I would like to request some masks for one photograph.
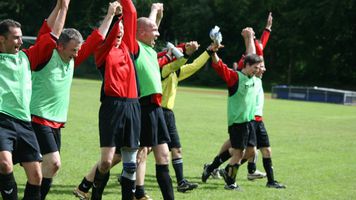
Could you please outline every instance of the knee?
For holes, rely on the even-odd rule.
[[[167,151],[163,151],[165,152],[160,152],[159,156],[159,160],[158,164],[168,164],[169,162],[169,152]]]
[[[269,147],[265,148],[262,148],[261,150],[263,158],[270,158],[272,155],[271,148]]]
[[[35,170],[33,171],[29,174],[28,181],[30,184],[35,185],[40,185],[42,180],[42,174],[40,170]]]
[[[13,170],[13,165],[11,161],[7,160],[1,160],[0,163],[0,173],[3,174],[8,174],[12,172]]]
[[[112,164],[112,160],[104,160],[100,162],[99,170],[104,173],[108,172],[110,169]]]
[[[182,156],[182,149],[180,148],[173,148],[171,149],[172,155],[172,156],[174,159],[177,158],[181,158]]]
[[[61,165],[61,161],[60,160],[56,160],[51,164],[51,168],[54,174],[60,169]]]
[[[147,148],[142,148],[142,150],[141,148],[137,154],[137,163],[139,164],[145,162],[147,158]]]

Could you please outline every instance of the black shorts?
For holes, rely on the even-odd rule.
[[[270,147],[269,137],[268,136],[267,131],[264,125],[263,121],[252,121],[253,124],[255,129],[257,144],[257,148],[266,147]]]
[[[140,123],[141,114],[140,105],[138,99],[129,99],[110,97],[106,96],[103,100],[99,112],[99,125],[100,143],[100,147],[124,147],[137,148],[139,147],[140,127],[141,121]]]
[[[13,164],[24,162],[42,161],[42,157],[40,153],[40,149],[34,132],[30,122],[26,122],[21,120],[16,119],[7,115],[0,113],[0,151],[8,151],[12,153]]]
[[[141,127],[140,146],[143,147],[149,147],[156,146],[160,144],[169,143],[170,139],[166,123],[164,117],[162,108],[155,104],[151,104],[147,105],[141,105]]]
[[[246,149],[247,146],[252,147],[256,146],[256,136],[252,122],[246,122],[244,123],[235,123],[228,127],[229,134],[230,138],[231,146],[236,149]]]
[[[51,128],[51,127],[32,122],[32,126],[36,135],[38,143],[40,147],[41,154],[44,155],[50,153],[51,153],[58,151],[59,153],[61,146],[61,129],[59,128]]]
[[[174,148],[180,148],[181,146],[179,135],[176,127],[175,118],[174,112],[171,110],[163,108],[163,111],[169,134],[170,138],[171,141],[168,144],[169,149]]]

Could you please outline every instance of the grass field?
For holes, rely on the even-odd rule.
[[[206,184],[201,184],[201,176],[203,164],[211,161],[218,151],[223,141],[227,139],[226,104],[226,92],[222,90],[213,90],[183,87],[178,90],[175,109],[176,118],[183,148],[185,176],[191,181],[200,183],[198,189],[183,194],[175,192],[176,199],[200,200],[205,199],[215,200],[222,199],[333,199],[356,199],[356,107],[339,105],[280,100],[265,98],[264,121],[270,137],[273,154],[273,162],[276,180],[288,185],[285,191],[265,188],[266,180],[246,181],[246,165],[241,167],[238,174],[238,183],[244,190],[240,192],[224,190],[224,180],[215,180],[209,179]],[[75,79],[73,83],[68,123],[62,132],[62,167],[47,198],[51,200],[66,200],[75,199],[71,192],[99,157],[98,126],[98,117],[100,81],[96,81]],[[155,199],[162,199],[155,177],[154,162],[152,154],[149,159],[145,186],[148,194]],[[116,181],[116,176],[121,170],[121,166],[113,168],[112,175],[105,192],[104,200],[120,199],[120,187]],[[23,170],[18,164],[15,168],[15,173],[21,197],[22,197],[25,181]],[[175,188],[176,183],[173,169],[170,169]],[[261,159],[259,157],[258,168],[263,171]]]

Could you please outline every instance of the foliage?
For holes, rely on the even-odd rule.
[[[161,44],[167,41],[178,42],[196,40],[201,44],[200,53],[211,43],[208,34],[210,29],[215,25],[220,26],[223,34],[223,41],[225,48],[219,52],[220,57],[229,65],[239,59],[245,48],[240,33],[243,27],[252,26],[259,38],[266,23],[268,12],[272,10],[274,19],[270,40],[265,50],[265,58],[268,71],[265,76],[265,80],[270,84],[312,85],[356,89],[356,58],[355,54],[356,38],[356,12],[354,0],[342,0],[334,1],[330,0],[312,1],[303,0],[297,1],[285,0],[161,0],[165,6],[165,13],[160,29],[161,35],[159,39]],[[23,23],[23,35],[36,35],[43,19],[48,16],[50,9],[54,7],[56,0],[39,0],[35,2],[28,0],[2,0],[0,4],[0,18],[12,18]],[[78,29],[86,36],[91,32],[92,28],[97,26],[105,14],[107,7],[108,1],[92,0],[73,1],[70,4],[66,27],[74,27]],[[187,81],[213,85],[223,83],[208,66],[203,72]],[[157,0],[142,1],[134,0],[139,16],[148,16],[151,4]]]

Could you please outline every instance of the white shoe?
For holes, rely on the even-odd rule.
[[[266,177],[266,173],[264,173],[258,170],[254,171],[256,172],[250,174],[249,172],[247,175],[247,179],[251,181],[257,179],[261,179],[265,177]]]

